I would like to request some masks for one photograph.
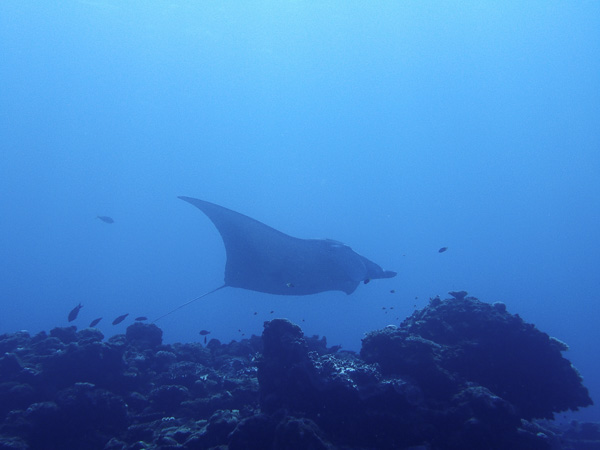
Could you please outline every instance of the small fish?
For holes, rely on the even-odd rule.
[[[254,312],[253,315],[257,315],[257,312]]]
[[[207,344],[207,338],[208,337],[204,336],[204,344]]]
[[[101,320],[103,318],[96,318],[98,319],[94,319],[90,324],[89,327],[92,328],[96,326]]]
[[[448,250],[448,247],[442,247],[437,251],[440,253],[442,253]]]
[[[76,319],[81,308],[83,307],[81,303],[79,303],[76,307],[71,310],[68,316],[68,321],[71,322]]]
[[[144,316],[140,316],[140,317],[135,318],[135,321],[144,321],[148,320],[148,318]]]
[[[273,314],[274,312],[274,310],[272,310],[271,309],[270,314]]]
[[[128,313],[117,317],[117,318],[113,320],[112,324],[115,325],[116,325],[122,322],[129,314]]]
[[[392,290],[391,288],[390,293],[392,293],[392,294],[396,292],[393,288]]]
[[[293,288],[294,286],[294,284],[290,282],[286,283],[286,286],[289,288]]]
[[[206,330],[201,330],[199,333],[200,335],[205,336],[211,333],[210,331]]]
[[[368,278],[363,281],[363,282],[365,285],[369,283],[371,280]]]
[[[97,216],[97,218],[104,222],[108,224],[110,224],[114,223],[114,221],[111,217],[107,216]]]

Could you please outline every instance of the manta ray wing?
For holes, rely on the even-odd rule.
[[[330,239],[301,239],[290,236],[247,216],[212,203],[189,197],[178,197],[203,211],[217,228],[224,242],[227,258],[224,285],[273,294],[286,295],[307,295],[332,290],[338,290],[351,294],[357,287],[361,281],[380,278],[389,278],[395,276],[395,272],[385,271],[378,265],[353,251],[350,247]]]

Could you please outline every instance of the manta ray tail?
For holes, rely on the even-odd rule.
[[[224,285],[203,294],[183,304],[152,321],[151,323],[154,323],[163,318],[194,302],[203,298],[227,286],[228,285]]]

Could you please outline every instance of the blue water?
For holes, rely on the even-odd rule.
[[[362,285],[350,296],[338,291],[303,297],[274,296],[228,287],[159,321],[167,342],[201,341],[200,329],[223,341],[261,333],[263,321],[283,316],[301,325],[306,334],[326,335],[329,343],[358,351],[363,333],[401,320],[435,296],[462,289],[486,302],[504,301],[508,309],[571,346],[565,355],[578,368],[596,403],[600,402],[599,326],[600,258],[600,6],[597,2],[472,4],[428,2],[192,2],[3,0],[0,4],[0,333],[26,329],[33,333],[68,324],[67,313],[81,301],[84,306],[74,324],[83,327],[102,315],[99,327],[107,336],[123,332],[132,319],[114,327],[109,322],[122,313],[155,317],[222,284],[225,256],[222,240],[211,222],[199,211],[175,197],[181,195],[201,198],[231,208],[299,238],[335,238],[399,276]],[[591,407],[572,417],[600,421],[600,407]],[[97,214],[114,217],[112,226],[96,219]]]

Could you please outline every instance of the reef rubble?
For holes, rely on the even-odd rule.
[[[125,333],[106,339],[98,329],[57,328],[31,336],[26,332],[0,335],[0,450],[7,449],[218,449],[458,449],[471,448],[556,449],[600,448],[600,425],[574,423],[563,429],[552,421],[553,414],[593,404],[578,372],[562,354],[568,347],[509,312],[502,303],[490,304],[468,297],[441,300],[437,298],[398,325],[367,333],[359,354],[328,346],[324,338],[304,336],[300,327],[282,318],[265,322],[263,335],[224,344],[213,338],[206,344],[162,344],[162,331],[154,324],[133,323]]]

